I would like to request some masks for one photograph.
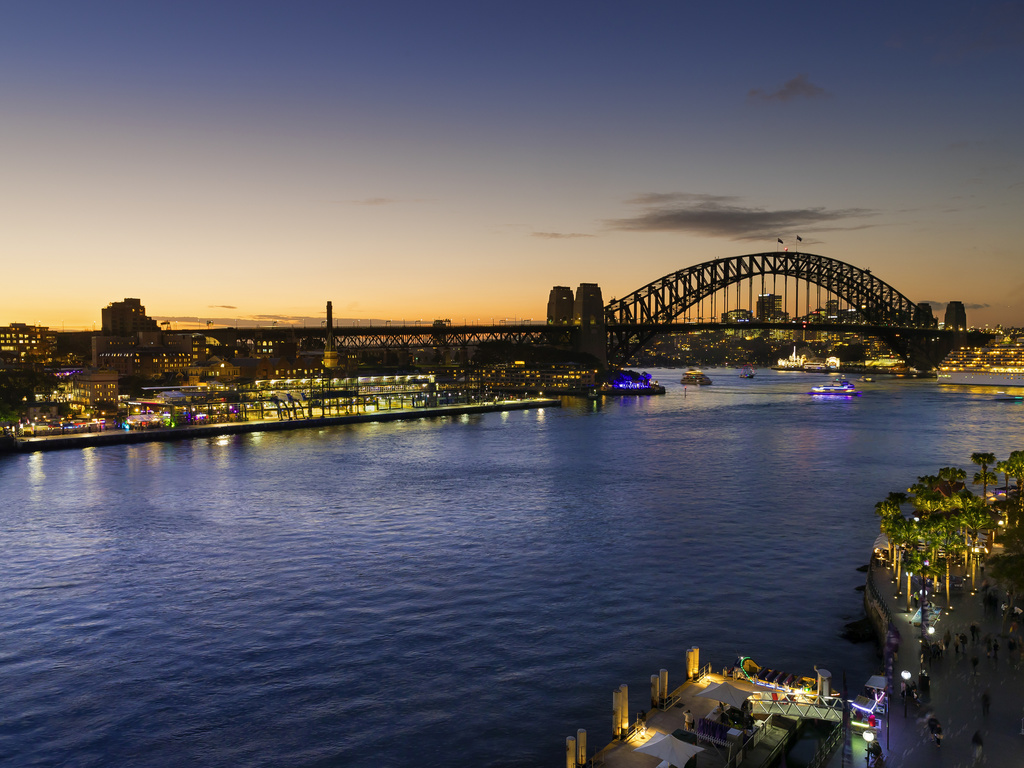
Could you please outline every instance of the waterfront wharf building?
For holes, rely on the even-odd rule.
[[[220,381],[210,381],[194,386],[150,388],[145,396],[130,401],[124,421],[130,429],[243,421],[272,421],[314,419],[336,416],[478,402],[480,398],[462,388],[442,389],[431,375],[389,375],[352,377],[319,375],[293,378],[268,378],[228,385]]]
[[[95,336],[91,338],[93,367],[110,368],[124,376],[133,375],[152,377],[178,373],[184,375],[191,366],[206,360],[209,354],[209,340],[201,333],[170,333],[158,331],[143,331],[129,337],[107,336]]]
[[[71,379],[70,396],[71,406],[78,411],[100,412],[104,415],[114,416],[117,412],[119,395],[118,381],[119,377],[116,371],[108,369],[90,369],[74,375]]]
[[[597,370],[573,364],[546,366],[528,366],[523,361],[510,364],[499,364],[476,367],[472,369],[467,376],[467,383],[470,389],[477,391],[516,392],[525,393],[564,394],[583,393],[595,387],[597,383]]]

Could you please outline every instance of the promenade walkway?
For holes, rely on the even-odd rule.
[[[561,400],[554,398],[535,398],[511,400],[497,400],[492,402],[383,410],[334,416],[280,420],[229,422],[170,428],[154,428],[128,431],[112,428],[99,432],[86,432],[36,437],[21,437],[0,443],[0,453],[28,452],[201,438],[233,434],[315,428],[372,422],[380,422],[552,407],[561,407]]]
[[[1024,737],[1021,733],[1024,714],[1024,667],[1019,643],[1011,655],[1007,638],[1000,636],[1003,624],[999,608],[1006,594],[999,590],[995,608],[985,609],[983,585],[988,585],[983,570],[977,569],[973,583],[969,572],[953,571],[965,577],[964,590],[952,592],[948,608],[944,593],[933,596],[932,602],[943,610],[931,640],[940,642],[947,632],[967,635],[967,651],[956,653],[951,642],[941,659],[926,659],[925,667],[930,678],[930,691],[922,696],[922,705],[907,704],[905,713],[899,694],[900,671],[909,670],[915,682],[921,670],[920,653],[921,628],[910,625],[913,614],[906,611],[906,592],[898,596],[892,569],[875,565],[869,573],[875,589],[901,636],[900,651],[894,664],[895,694],[887,723],[883,717],[879,738],[888,768],[965,768],[976,765],[999,766],[1024,766]],[[828,763],[829,768],[866,765],[865,744],[859,733],[853,735],[851,754],[840,749]],[[926,724],[929,712],[941,721],[944,736],[941,746],[934,745]],[[980,732],[984,745],[979,760],[975,758],[971,737]],[[986,637],[998,640],[998,653],[987,653]],[[983,715],[982,698],[986,691],[990,698],[990,712]],[[977,623],[979,640],[971,641],[971,623]],[[1019,627],[1010,635],[1020,641]],[[978,658],[976,671],[971,659]],[[850,697],[855,694],[851,680]]]

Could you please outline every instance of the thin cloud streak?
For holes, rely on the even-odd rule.
[[[545,239],[564,239],[587,238],[595,237],[596,236],[591,234],[577,233],[542,232],[533,232],[530,236]]]
[[[823,88],[810,82],[805,74],[800,74],[788,81],[779,89],[771,93],[767,93],[761,89],[753,89],[748,92],[748,99],[756,101],[771,101],[788,102],[795,99],[804,98],[811,99],[826,98],[831,95]]]
[[[986,303],[965,303],[964,306],[966,310],[978,310],[990,308],[993,305]],[[924,302],[931,305],[934,310],[939,310],[944,311],[949,301],[942,301],[928,300]]]
[[[373,197],[360,200],[355,200],[349,201],[352,205],[365,206],[380,206],[393,204],[399,202],[397,199],[380,197]]]
[[[756,240],[805,230],[828,231],[862,229],[873,225],[862,223],[839,225],[835,223],[848,219],[861,219],[876,215],[874,210],[859,208],[829,210],[823,207],[771,211],[762,208],[746,207],[733,203],[738,198],[687,194],[673,195],[654,194],[640,196],[634,200],[680,201],[675,205],[648,205],[646,210],[633,217],[606,220],[605,224],[613,229],[627,231],[656,231],[679,232],[712,237],[723,237],[735,240]]]

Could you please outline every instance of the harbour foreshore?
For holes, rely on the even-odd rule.
[[[893,664],[894,696],[880,736],[887,767],[928,768],[932,766],[1019,765],[1024,733],[1024,662],[1021,655],[1020,630],[1013,618],[1004,623],[1005,592],[986,577],[984,566],[954,566],[951,573],[964,579],[962,589],[950,591],[948,601],[943,588],[928,597],[941,611],[933,635],[927,635],[927,651],[922,654],[922,629],[912,623],[917,607],[912,603],[908,611],[905,575],[901,575],[901,584],[896,584],[893,568],[872,560],[864,602],[877,633],[883,633],[890,620],[901,639]],[[929,682],[917,705],[900,697],[901,672],[908,671],[911,682],[920,684],[922,670]],[[940,747],[934,743],[927,726],[928,716],[934,715],[944,728]],[[967,637],[966,647],[958,650],[953,640],[960,633]],[[933,648],[947,639],[951,639],[943,652],[934,655]],[[975,754],[974,734],[983,741],[980,755]],[[829,768],[841,768],[839,754],[829,762]],[[863,745],[854,740],[854,749],[864,760]],[[983,703],[987,693],[988,707]]]
[[[202,438],[258,432],[304,429],[373,422],[384,422],[459,415],[522,410],[561,406],[561,401],[553,398],[531,398],[512,400],[497,400],[493,402],[384,410],[315,418],[229,422],[194,426],[129,430],[112,428],[97,432],[88,432],[51,436],[6,438],[0,445],[0,453],[29,452]]]
[[[779,709],[770,690],[729,674],[711,673],[708,667],[676,687],[660,706],[627,724],[619,738],[594,753],[569,756],[577,738],[587,739],[585,733],[567,739],[565,765],[605,766],[611,768],[668,768],[656,757],[636,751],[658,734],[677,734],[703,748],[686,768],[767,768],[785,764],[833,768],[862,765],[913,768],[1019,764],[1024,732],[1024,663],[1019,628],[1009,621],[1010,632],[1003,636],[1005,594],[986,578],[983,567],[954,566],[953,575],[963,577],[963,589],[929,597],[943,611],[923,646],[921,628],[912,624],[917,605],[908,606],[905,585],[896,584],[894,569],[873,558],[867,571],[864,604],[881,649],[891,625],[900,637],[892,662],[893,690],[887,709],[872,730],[863,720],[845,736],[840,725],[820,732],[819,737],[801,742],[789,737],[797,730],[799,718],[755,711]],[[719,744],[702,739],[687,726],[687,710],[694,723],[715,714],[716,700],[698,694],[722,681],[749,691],[760,691],[763,703],[754,709],[758,723],[741,748],[742,736]],[[921,688],[919,701],[901,696],[902,672]],[[864,733],[870,730],[881,748],[882,760],[870,762]],[[941,654],[934,647],[946,639],[948,631],[950,638],[966,634],[967,646],[957,651],[952,640]],[[943,727],[941,746],[936,744],[927,726],[930,717],[936,717]],[[865,681],[849,680],[848,699],[855,699]],[[633,692],[633,711],[646,704],[647,691]],[[876,673],[884,676],[884,660],[880,656]],[[794,743],[801,743],[800,755],[790,751]],[[983,743],[979,753],[976,742],[979,737]],[[1010,651],[1011,637],[1016,649]]]

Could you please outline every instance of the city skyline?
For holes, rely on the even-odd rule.
[[[1021,55],[1024,50],[1024,6],[1018,3],[901,5],[690,8],[664,2],[631,8],[607,3],[304,5],[237,3],[134,5],[56,3],[12,9],[2,35],[0,92],[6,105],[0,239],[9,289],[0,303],[0,324],[23,322],[69,329],[99,327],[101,306],[139,296],[151,317],[299,324],[321,318],[327,298],[339,317],[403,320],[542,318],[550,286],[597,282],[607,299],[624,295],[663,275],[711,259],[797,246],[868,269],[915,301],[964,301],[971,325],[1024,325],[1022,238]]]

